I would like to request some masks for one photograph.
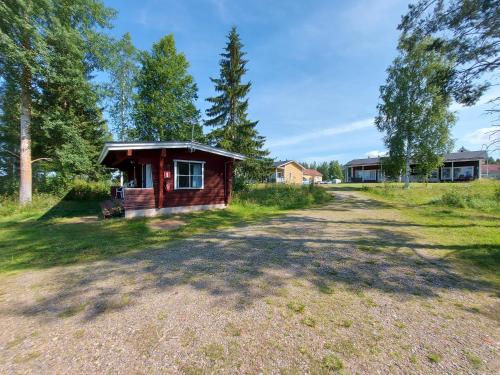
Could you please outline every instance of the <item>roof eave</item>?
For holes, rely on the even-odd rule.
[[[109,151],[119,151],[131,149],[134,150],[160,149],[191,148],[197,150],[219,155],[238,160],[245,160],[246,158],[244,155],[204,145],[194,142],[159,142],[153,143],[149,142],[139,143],[106,143],[103,148],[98,159],[98,164],[101,164],[106,157]]]

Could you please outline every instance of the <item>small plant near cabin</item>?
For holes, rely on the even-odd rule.
[[[203,347],[203,352],[207,358],[208,358],[213,361],[215,361],[220,360],[224,358],[224,349],[222,345],[214,343],[210,343],[212,344],[208,344]]]
[[[427,354],[427,357],[429,361],[433,363],[437,363],[441,361],[442,360],[442,356],[436,353],[432,352],[432,353]]]
[[[327,370],[330,371],[337,371],[342,370],[344,366],[342,361],[336,355],[332,354],[328,354],[323,358],[322,363],[322,367]]]
[[[341,326],[345,328],[350,328],[352,326],[353,322],[352,320],[343,320],[340,325]]]
[[[296,313],[303,313],[305,309],[305,305],[296,301],[290,301],[287,305],[288,308]]]
[[[310,317],[304,317],[301,321],[303,324],[309,327],[314,327],[316,326],[316,322],[314,318]]]
[[[482,363],[481,358],[473,353],[469,352],[467,352],[466,351],[465,356],[471,365],[476,369],[481,367]]]

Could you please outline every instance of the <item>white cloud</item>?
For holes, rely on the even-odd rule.
[[[365,129],[373,126],[373,118],[357,121],[339,126],[316,130],[298,135],[294,136],[279,138],[273,141],[269,141],[267,144],[268,147],[273,147],[288,146],[303,143],[308,141],[325,137],[329,137],[348,133],[363,129]]]
[[[476,149],[479,149],[488,144],[491,143],[495,135],[492,133],[500,129],[497,127],[484,127],[486,128],[481,128],[467,134],[458,140],[456,143],[468,147],[472,147]]]
[[[331,155],[312,156],[306,157],[301,159],[300,161],[310,163],[315,162],[320,163],[325,161],[340,160],[344,159],[349,155],[343,154],[329,154]]]
[[[216,9],[217,13],[222,20],[224,21],[228,21],[229,17],[229,12],[228,12],[226,0],[211,0],[211,2],[214,6]]]
[[[365,154],[367,158],[374,158],[382,156],[384,156],[388,153],[386,151],[372,150],[374,151],[370,151]]]

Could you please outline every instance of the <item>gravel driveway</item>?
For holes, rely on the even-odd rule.
[[[368,374],[418,374],[499,373],[498,346],[500,342],[498,292],[486,284],[464,278],[447,266],[426,259],[424,247],[413,248],[418,239],[396,209],[352,193],[338,192],[336,202],[326,207],[297,211],[259,224],[223,230],[168,244],[165,249],[148,251],[94,263],[26,272],[3,279],[0,288],[0,373],[159,374],[243,373],[248,374],[324,374],[336,372]]]

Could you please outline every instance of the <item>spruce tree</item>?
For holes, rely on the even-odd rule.
[[[194,140],[203,140],[202,128],[199,124],[199,112],[194,104],[197,97],[197,87],[192,76],[188,72],[189,64],[184,54],[177,52],[173,35],[170,34],[162,38],[158,43],[154,44],[151,53],[143,52],[140,59],[141,67],[136,79],[137,93],[134,106],[133,117],[135,122],[134,137],[142,141],[182,141],[191,140],[193,130]]]
[[[243,83],[243,77],[247,70],[246,65],[248,61],[244,58],[243,45],[235,27],[233,27],[228,36],[228,41],[220,60],[220,78],[211,78],[218,96],[207,98],[208,102],[213,105],[205,111],[208,118],[204,124],[214,128],[207,136],[213,145],[227,150],[244,154],[248,158],[245,162],[240,164],[239,171],[240,175],[246,179],[261,180],[268,174],[271,163],[266,157],[270,152],[263,149],[265,138],[259,135],[256,126],[258,122],[249,120],[247,114],[249,102],[247,96],[251,88],[251,82]]]

